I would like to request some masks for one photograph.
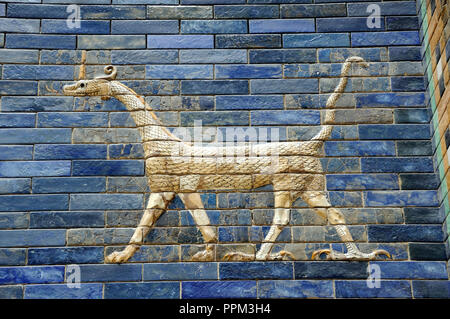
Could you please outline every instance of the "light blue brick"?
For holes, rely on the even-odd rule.
[[[248,81],[240,80],[216,80],[212,81],[204,80],[185,80],[181,82],[181,93],[185,95],[193,94],[196,95],[227,94],[248,94]]]
[[[432,206],[438,206],[438,202],[437,195],[436,191],[392,191],[388,192],[378,191],[370,191],[366,193],[365,200],[365,205],[370,207],[385,206],[417,206],[421,207]]]
[[[395,189],[393,190],[399,189],[399,184],[397,175],[391,174],[340,174],[336,175],[326,175],[327,186],[327,190],[358,190],[377,189],[384,190]]]
[[[216,110],[233,110],[260,109],[283,109],[284,105],[282,95],[262,95],[258,96],[216,96]]]
[[[100,211],[64,212],[49,212],[30,212],[30,228],[66,228],[99,227],[103,227],[105,223],[104,218],[104,213]]]
[[[230,125],[249,125],[249,116],[248,112],[241,112],[237,111],[233,112],[224,112],[220,111],[216,112],[201,111],[199,112],[180,112],[181,126],[194,126],[195,121],[201,121],[203,126]]]
[[[110,25],[109,21],[82,20],[80,22],[80,27],[72,28],[74,27],[69,26],[66,20],[47,20],[43,19],[41,28],[43,33],[50,34],[56,33],[63,34],[110,34]]]
[[[4,80],[0,80],[0,94],[3,95],[36,95],[37,93],[38,88],[37,86],[37,82],[27,81],[18,81]]]
[[[250,33],[280,33],[295,32],[299,33],[304,32],[315,32],[315,26],[314,19],[274,19],[270,20],[249,20]]]
[[[1,179],[0,180],[0,194],[23,194],[30,193],[30,179],[26,178],[11,179],[7,178],[3,178]]]
[[[317,32],[343,32],[366,31],[370,31],[374,30],[368,26],[367,18],[351,18],[347,17],[345,18],[323,18],[317,19]],[[384,19],[380,19],[380,27],[375,30],[380,31],[385,30],[385,26]]]
[[[319,88],[317,79],[260,79],[256,80],[250,80],[251,90],[252,95],[253,94],[290,93],[317,93]]]
[[[191,48],[206,49],[214,47],[214,37],[211,35],[149,35],[147,38],[148,48],[154,48],[158,49],[165,48],[173,48],[184,49]]]
[[[108,127],[108,113],[99,113],[95,112],[85,113],[79,112],[69,113],[65,112],[61,113],[55,112],[42,112],[38,114],[38,119],[37,123],[38,127]]]
[[[200,281],[194,282],[186,281],[182,283],[182,298],[186,299],[219,298],[256,298],[257,294],[256,281]]]
[[[69,176],[71,172],[71,166],[69,161],[62,161],[58,162],[54,161],[41,161],[37,162],[27,161],[19,162],[21,161],[16,161],[12,162],[0,162],[0,177],[17,177],[40,176]]]
[[[106,159],[107,153],[107,145],[102,145],[94,144],[96,145],[82,144],[36,144],[34,151],[34,159],[40,160],[47,159],[60,159],[58,160],[67,159]]]
[[[146,282],[144,283],[109,283],[105,284],[104,293],[104,298],[107,299],[168,299],[180,299],[180,284],[177,282]]]
[[[412,45],[420,45],[420,41],[419,36],[417,31],[399,31],[397,32],[356,32],[351,34],[351,40],[352,46],[360,47],[375,46],[389,46]]]
[[[105,6],[99,5],[83,5],[80,7],[81,19],[104,19],[108,20],[125,19],[146,19],[146,7],[137,5],[133,6],[123,6],[109,5]]]
[[[344,33],[317,33],[313,34],[307,34],[283,35],[283,46],[286,48],[302,48],[309,47],[313,48],[322,47],[346,47],[350,46],[350,39],[348,34]]]
[[[359,56],[365,59],[366,61],[375,62],[385,61],[387,59],[386,55],[387,55],[385,48],[326,48],[322,49],[318,49],[318,56],[319,62],[344,62],[348,57],[355,56]]]
[[[4,49],[0,51],[1,52],[0,59],[0,63],[38,63],[39,59],[39,51],[37,50],[20,50],[8,49]]]
[[[0,128],[4,128],[23,127],[23,128],[30,127],[34,127],[35,125],[35,114],[17,113],[0,113]]]
[[[59,5],[54,5],[32,4],[8,4],[8,16],[18,18],[40,18],[65,19],[68,17],[69,13],[66,12],[67,6]],[[29,2],[28,0],[23,2]]]
[[[4,249],[0,249],[0,265],[3,266],[14,266],[25,265],[26,259],[26,249],[16,249],[6,248]],[[1,297],[1,292],[0,295]]]
[[[160,64],[162,63],[166,64],[173,63],[178,63],[178,52],[175,50],[115,50],[111,52],[111,60],[113,64]]]
[[[174,20],[145,20],[141,21],[137,20],[113,20],[111,26],[111,33],[114,34],[165,34],[167,33],[172,34],[176,34],[179,32],[178,27],[178,21]]]
[[[428,157],[398,157],[396,158],[362,158],[361,161],[362,172],[424,172],[422,173],[429,172],[434,172],[433,166],[432,159]]]
[[[17,65],[5,65],[3,71],[3,78],[6,79],[34,80],[73,80],[74,76],[74,66],[49,66]]]
[[[26,19],[1,18],[0,19],[0,32],[4,32],[27,33],[39,33],[40,31],[40,20]]]
[[[70,35],[53,35],[35,34],[31,35],[15,34],[7,34],[6,39],[6,48],[39,49],[76,49],[76,36]]]
[[[360,93],[355,95],[357,107],[397,107],[420,106],[425,106],[425,97],[424,93],[391,93],[374,93],[366,94]]]
[[[128,36],[120,35],[79,35],[78,38],[78,49],[103,49],[101,50],[110,49],[146,49],[146,39],[145,35],[126,35]]]
[[[70,177],[65,178],[33,178],[33,193],[69,193],[100,192],[104,192],[106,189],[106,178],[102,177],[92,177],[86,178]]]
[[[355,280],[351,281],[335,281],[335,285],[336,295],[337,298],[411,298],[411,285],[409,281],[401,280],[403,281],[386,281],[382,279],[380,288],[374,289],[369,287],[366,280]]]
[[[3,16],[5,16],[6,12],[6,4],[0,4],[0,17]]]
[[[241,78],[239,79],[254,78],[282,78],[282,72],[281,65],[217,65],[215,68],[215,76],[217,80],[222,78],[227,79],[234,79]]]
[[[64,281],[64,266],[50,266],[46,267],[4,267],[0,268],[0,284],[10,284],[33,283],[55,283]]]
[[[16,247],[31,246],[29,247],[38,246],[64,246],[65,244],[66,230],[2,230],[0,233],[0,247]],[[28,206],[28,210],[34,209],[36,208]],[[54,194],[53,199],[55,199],[54,195],[55,196],[59,196]],[[6,202],[1,199],[0,199],[1,202]]]
[[[247,50],[227,49],[215,49],[213,50],[180,50],[180,63],[247,63]]]
[[[329,191],[329,196],[330,202],[332,206],[349,207],[361,207],[362,203],[362,198],[361,193],[357,192],[334,191],[330,192]]]
[[[251,112],[251,125],[280,125],[299,124],[297,125],[306,124],[320,124],[320,114],[318,111],[310,110],[288,110],[284,111],[255,111]]]
[[[31,145],[0,145],[0,160],[4,161],[5,160],[31,160],[33,156],[32,154],[33,150],[33,146]]]
[[[183,280],[213,280],[218,278],[218,270],[217,263],[157,263],[153,264],[145,264],[143,272],[143,281],[157,281],[162,280],[166,281]]]
[[[67,111],[72,110],[73,104],[73,97],[36,97],[10,96],[2,97],[2,112],[29,111]]]
[[[64,264],[95,263],[102,263],[104,259],[103,254],[103,247],[59,247],[57,248],[32,248],[28,250],[28,265],[41,265]]]
[[[279,49],[260,49],[258,50],[250,50],[249,55],[250,63],[311,63],[316,62],[316,49],[293,49],[289,50]]]
[[[80,284],[80,288],[72,288],[65,284],[41,285],[30,285],[25,287],[25,291],[24,296],[25,299],[102,299],[102,284],[95,283],[93,284]]]
[[[143,209],[143,195],[139,194],[70,194],[71,201],[70,205],[71,210],[104,210],[111,209],[109,210],[132,209]]]
[[[416,5],[415,1],[409,1],[395,2],[391,1],[393,2],[388,2],[376,3],[380,7],[380,11],[382,16],[402,15],[416,15]],[[372,12],[370,9],[368,12],[367,8],[369,4],[357,3],[349,3],[348,6],[348,16],[369,16]]]
[[[262,280],[258,282],[258,298],[332,298],[334,297],[332,281],[318,280],[311,281],[301,280],[282,280],[276,281]]]
[[[227,19],[232,18],[236,19],[253,18],[278,18],[279,14],[279,10],[278,6],[272,5],[263,6],[249,5],[214,5],[214,17],[217,19]]]
[[[247,20],[228,20],[224,21],[216,20],[181,20],[181,33],[188,34],[203,34],[212,33],[216,34],[227,33],[235,33],[233,34],[242,33],[247,33]]]
[[[0,298],[3,299],[22,299],[23,297],[23,286],[19,286],[15,285],[17,286],[0,286]]]
[[[213,66],[211,65],[173,65],[156,65],[154,66],[146,66],[146,78],[153,79],[213,79]]]

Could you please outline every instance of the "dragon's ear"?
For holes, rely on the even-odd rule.
[[[110,99],[110,97],[108,96],[103,96],[102,95],[101,100],[106,101]]]

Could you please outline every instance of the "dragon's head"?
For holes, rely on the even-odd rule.
[[[105,67],[104,71],[106,75],[98,77],[92,80],[80,80],[73,84],[64,86],[63,89],[64,94],[70,96],[97,96],[108,97],[111,95],[110,86],[110,81],[114,80],[117,75],[117,71],[116,67],[110,65]]]

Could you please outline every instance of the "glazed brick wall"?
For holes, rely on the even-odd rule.
[[[409,298],[450,297],[447,264],[445,218],[440,167],[436,159],[436,133],[429,121],[436,118],[424,70],[429,73],[422,45],[426,45],[422,30],[424,25],[416,13],[425,5],[411,1],[255,0],[46,0],[24,1],[0,1],[0,298],[205,298],[226,297],[275,298]],[[255,251],[269,229],[273,214],[273,195],[269,186],[250,192],[204,192],[201,198],[219,237],[216,262],[189,262],[192,255],[204,248],[202,236],[177,196],[149,234],[143,247],[126,265],[104,264],[104,256],[126,245],[139,221],[149,190],[145,178],[143,152],[138,131],[123,105],[112,99],[65,97],[60,89],[78,78],[83,62],[88,80],[101,73],[104,65],[117,65],[119,80],[143,96],[168,128],[193,127],[195,120],[202,120],[204,130],[203,143],[212,141],[228,128],[253,126],[260,135],[267,129],[277,129],[281,140],[308,140],[318,132],[327,98],[339,81],[340,69],[346,57],[358,55],[371,63],[367,71],[354,68],[345,92],[337,104],[336,122],[323,159],[330,202],[344,213],[351,232],[361,250],[387,249],[394,259],[369,262],[310,261],[312,251],[323,248],[344,249],[335,230],[299,200],[293,204],[290,223],[276,241],[274,252],[287,248],[295,254],[296,261],[252,262],[221,262],[221,258],[230,250]],[[66,24],[68,4],[79,4],[82,27],[70,30]],[[82,285],[78,290],[65,285],[71,263],[80,266]],[[379,4],[381,12],[380,28],[367,28],[368,4]],[[368,265],[377,265],[381,271],[381,288],[367,288]],[[448,35],[444,57],[448,60]]]

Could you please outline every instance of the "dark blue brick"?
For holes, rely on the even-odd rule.
[[[214,5],[214,17],[217,19],[228,19],[257,18],[278,18],[279,14],[278,6],[272,5],[266,5],[268,6],[260,5],[256,6],[250,5],[226,5],[228,6],[220,5]]]
[[[211,35],[149,35],[147,38],[148,48],[154,48],[158,49],[167,48],[176,48],[181,49],[194,48],[205,49],[210,48],[214,48],[214,37]]]
[[[30,217],[30,228],[56,228],[99,227],[103,227],[105,223],[104,218],[103,212],[92,212],[86,211],[84,212],[31,212]]]
[[[447,257],[445,248],[445,244],[435,244],[413,243],[409,243],[409,252],[411,260],[422,260],[420,261],[429,260],[439,260],[446,261]]]
[[[91,175],[102,176],[107,176],[109,175],[113,176],[144,175],[144,161],[122,160],[115,160],[113,161],[73,161],[73,176],[87,176]]]
[[[37,82],[29,81],[23,81],[5,80],[1,80],[0,83],[0,94],[3,95],[36,95],[38,89]]]
[[[368,27],[367,22],[367,18],[353,18],[348,17],[344,18],[321,18],[317,19],[317,32],[342,32],[365,31],[372,31],[372,29]],[[381,20],[380,27],[376,30],[380,31],[385,29],[384,20]]]
[[[126,6],[122,5],[120,6],[112,5],[82,5],[80,8],[81,19],[107,19],[105,20],[113,19],[146,19],[146,7],[137,5],[130,6]]]
[[[247,63],[247,50],[219,49],[208,50],[202,49],[204,50],[180,50],[180,63],[197,63],[201,64],[208,63]]]
[[[425,97],[424,93],[370,93],[368,94],[356,94],[356,103],[357,107],[397,107],[420,106],[425,106]]]
[[[273,19],[269,20],[263,19],[265,20],[249,20],[250,33],[271,33],[306,32],[315,32],[315,24],[313,19]]]
[[[71,169],[71,165],[69,161],[63,161],[59,162],[49,161],[45,162],[43,161],[39,161],[34,162],[30,161],[24,162],[15,161],[13,162],[0,162],[0,177],[17,177],[40,176],[69,176]]]
[[[332,281],[316,280],[312,281],[302,280],[285,280],[275,281],[263,280],[258,282],[258,298],[333,298],[333,286]]]
[[[81,282],[97,282],[120,281],[142,281],[142,265],[138,264],[104,264],[102,265],[80,265]]]
[[[249,228],[246,226],[230,226],[226,227],[219,227],[218,232],[219,242],[245,242],[245,243],[250,241],[249,234]]]
[[[397,175],[391,174],[376,174],[372,175],[364,174],[347,174],[343,175],[340,174],[336,175],[327,175],[327,190],[355,190],[378,189],[386,190],[393,189],[399,189],[398,180]]]
[[[396,2],[393,1],[389,2],[377,3],[381,10],[381,14],[384,16],[399,15],[416,15],[416,5],[415,1],[408,1]],[[367,11],[368,4],[358,3],[349,3],[348,6],[348,16],[369,16],[372,11]]]
[[[410,208],[404,208],[405,223],[410,224],[438,224],[443,222],[444,216],[440,212],[438,208],[430,208],[420,207],[416,208],[412,207]]]
[[[398,157],[396,158],[361,158],[361,164],[362,172],[426,172],[430,172],[430,173],[434,171],[433,166],[432,159],[427,157]]]
[[[85,193],[90,192],[102,192],[106,191],[106,178],[102,177],[76,178],[77,177],[69,177],[65,178],[33,178],[33,193],[77,193],[81,192]]]
[[[442,228],[441,225],[368,225],[368,234],[369,242],[442,242],[443,238]]]
[[[146,34],[153,33],[158,34],[165,33],[174,33],[178,34],[178,21],[174,20],[157,20],[159,21],[145,20],[141,21],[135,20],[113,20],[111,26],[111,34]]]
[[[55,33],[64,34],[110,34],[110,25],[109,21],[80,20],[80,27],[75,28],[71,27],[67,24],[66,20],[42,20],[41,33],[51,34]]]
[[[213,79],[213,65],[156,65],[154,66],[146,66],[146,78],[151,79]]]
[[[23,297],[23,287],[21,286],[0,286],[0,298],[3,299],[22,299]]]
[[[30,179],[26,178],[13,179],[3,178],[1,179],[0,180],[0,194],[23,194],[30,193],[31,188],[30,187]]]
[[[244,79],[249,78],[282,78],[282,69],[280,65],[217,65],[215,68],[215,76],[217,79],[221,78],[236,79],[240,78]]]
[[[33,246],[61,246],[65,245],[65,241],[66,231],[64,230],[5,230],[0,232],[0,247],[10,247]]]
[[[1,113],[0,116],[0,128],[4,128],[21,127],[25,128],[26,127],[34,127],[35,125],[35,114],[17,114],[5,113]]]
[[[401,185],[402,189],[407,190],[433,190],[438,189],[440,183],[439,178],[437,174],[401,174],[400,177]]]
[[[419,29],[418,17],[388,17],[387,16],[386,21],[387,30],[397,31],[400,30],[415,30]]]
[[[310,47],[314,48],[323,47],[345,47],[350,46],[350,42],[349,35],[345,33],[336,33],[332,34],[324,33],[317,33],[313,34],[303,34],[287,35],[283,35],[283,47],[288,48],[301,48]]]
[[[411,298],[411,286],[409,281],[380,281],[381,285],[380,288],[372,288],[368,287],[366,280],[360,280],[356,281],[335,281],[336,298]]]
[[[376,124],[372,125],[359,125],[359,135],[360,139],[430,139],[430,127],[427,123],[426,125],[419,124],[407,125],[409,124],[396,125],[388,124],[390,125]]]
[[[181,82],[181,93],[185,95],[194,94],[194,95],[201,94],[205,95],[210,94],[248,94],[248,81],[240,80],[232,80],[228,81],[224,80],[211,81],[203,80],[205,81],[186,80]]]
[[[143,196],[136,194],[72,194],[71,197],[71,210],[103,210],[108,209],[112,210],[135,209],[143,209]]]
[[[445,262],[441,262],[431,261],[430,262],[424,261],[417,262],[413,261],[409,262],[410,261],[393,262],[395,261],[381,262],[376,261],[371,263],[371,265],[376,265],[380,267],[381,275],[383,279],[448,279],[448,276]]]
[[[234,279],[293,279],[293,272],[292,263],[288,262],[280,262],[276,263],[266,262],[250,262],[252,263],[245,262],[241,263],[229,262],[225,263],[219,263],[219,275],[221,280]]]
[[[388,141],[376,141],[372,142],[360,141],[331,141],[325,143],[325,151],[326,155],[331,156],[388,156],[392,156],[396,155],[394,142]],[[364,125],[359,125],[360,127]]]
[[[65,284],[47,285],[34,285],[26,286],[24,296],[25,299],[102,299],[102,284],[96,284],[80,284],[80,288],[73,288],[69,287]]]
[[[70,113],[59,113],[57,112],[51,113],[42,112],[38,114],[38,119],[37,123],[38,127],[108,127],[108,113],[99,113],[95,112],[91,113],[78,112]]]
[[[6,145],[0,145],[0,160],[31,160],[32,158],[33,146],[29,145],[19,145],[15,146],[11,145],[12,146]]]
[[[362,203],[361,194],[358,192],[354,192],[334,191],[329,193],[330,204],[333,206],[358,207],[361,207]]]
[[[46,265],[59,264],[102,263],[104,259],[103,252],[103,247],[62,247],[58,248],[37,248],[28,250],[28,265]]]
[[[365,202],[366,206],[417,206],[421,207],[426,206],[438,206],[437,192],[429,190],[428,191],[424,190],[425,191],[405,191],[389,192],[375,191],[366,193],[366,198]]]
[[[68,197],[65,195],[7,195],[3,196],[0,196],[0,205],[3,211],[19,211],[42,210],[66,210],[68,207]]]
[[[111,60],[113,64],[155,64],[162,63],[166,64],[178,62],[178,52],[175,50],[115,50],[111,52]],[[150,39],[149,42],[150,45]]]
[[[262,96],[216,96],[216,110],[236,110],[259,109],[284,109],[283,95],[264,95]]]
[[[324,262],[320,261],[316,262],[312,261],[306,262],[294,262],[294,267],[295,279],[364,279],[368,277],[367,268],[368,262],[348,262],[334,261]]]
[[[68,17],[68,13],[66,12],[67,6],[61,5],[32,4],[8,4],[8,17],[27,18],[44,18],[61,19],[65,19]]]
[[[280,13],[282,18],[312,18],[321,17],[342,16],[346,16],[346,3],[337,3],[335,4],[318,5],[316,4],[308,4],[304,5],[300,4],[286,5],[282,5],[280,9],[281,11]]]
[[[2,98],[2,111],[43,111],[67,111],[72,110],[73,101],[73,97],[45,97],[41,96],[37,97],[23,97],[19,96],[15,97],[8,97],[6,96]]]
[[[446,280],[445,281],[441,280],[417,280],[412,281],[414,298],[427,298],[442,299],[446,299],[450,298],[450,281]]]
[[[168,263],[155,263],[153,264],[144,264],[143,279],[145,281],[170,280],[210,280],[217,279],[217,263]]]
[[[0,268],[0,284],[10,284],[33,283],[43,283],[64,282],[64,266],[51,266],[49,267],[4,267]]]
[[[26,249],[13,249],[7,248],[5,249],[0,249],[0,265],[3,266],[8,266],[25,265],[26,261]]]
[[[313,110],[289,110],[285,111],[255,111],[251,112],[251,125],[281,125],[298,124],[296,125],[305,124],[320,124],[320,112]]]
[[[309,63],[316,62],[316,49],[297,49],[287,50],[273,49],[271,50],[249,50],[249,57],[250,63]]]
[[[251,94],[260,94],[283,93],[318,93],[318,83],[317,79],[260,79],[256,80],[251,80]]]
[[[226,33],[247,33],[247,21],[243,20],[228,20],[224,21],[206,20],[181,20],[181,33],[187,34],[188,33],[200,33],[204,34],[211,33],[217,34]]]
[[[180,284],[177,282],[160,282],[156,283],[152,282],[147,282],[145,283],[109,283],[105,284],[104,293],[105,299],[171,299],[179,299],[180,293]]]
[[[430,110],[428,109],[398,109],[394,111],[395,117],[395,121],[398,123],[429,123],[430,121]]]
[[[250,34],[248,35],[217,35],[215,44],[216,48],[277,48],[281,47],[281,35],[266,35]]]
[[[392,91],[396,92],[397,91],[421,91],[425,90],[424,78],[422,77],[414,77],[408,76],[410,77],[392,77],[391,79]]]
[[[403,47],[390,47],[389,50],[389,60],[392,61],[420,61],[421,59],[420,47],[419,46],[411,47],[405,46],[401,46]]]
[[[47,143],[70,143],[72,130],[70,129],[47,129],[17,128],[8,129],[0,130],[0,143],[7,144],[24,144]]]
[[[407,156],[411,155],[420,156],[432,155],[432,146],[430,141],[424,140],[422,141],[398,141],[397,143],[397,147],[398,155],[401,156]]]
[[[33,35],[11,34],[6,34],[6,48],[41,49],[76,49],[76,36],[68,35],[49,35],[37,34]]]
[[[110,145],[109,146],[109,155],[110,159],[140,159],[144,158],[144,151],[142,145],[143,144],[112,144]]]
[[[47,159],[106,159],[107,151],[107,145],[101,145],[75,144],[71,145],[45,144],[39,144],[35,146],[34,155],[34,159],[40,160]]]
[[[257,294],[256,283],[255,281],[200,281],[198,282],[182,282],[182,298],[196,299],[207,298],[256,298]]]
[[[420,45],[420,41],[419,36],[417,31],[397,31],[395,32],[357,32],[351,34],[351,40],[352,46],[360,47],[371,46],[389,46],[412,45]]]

